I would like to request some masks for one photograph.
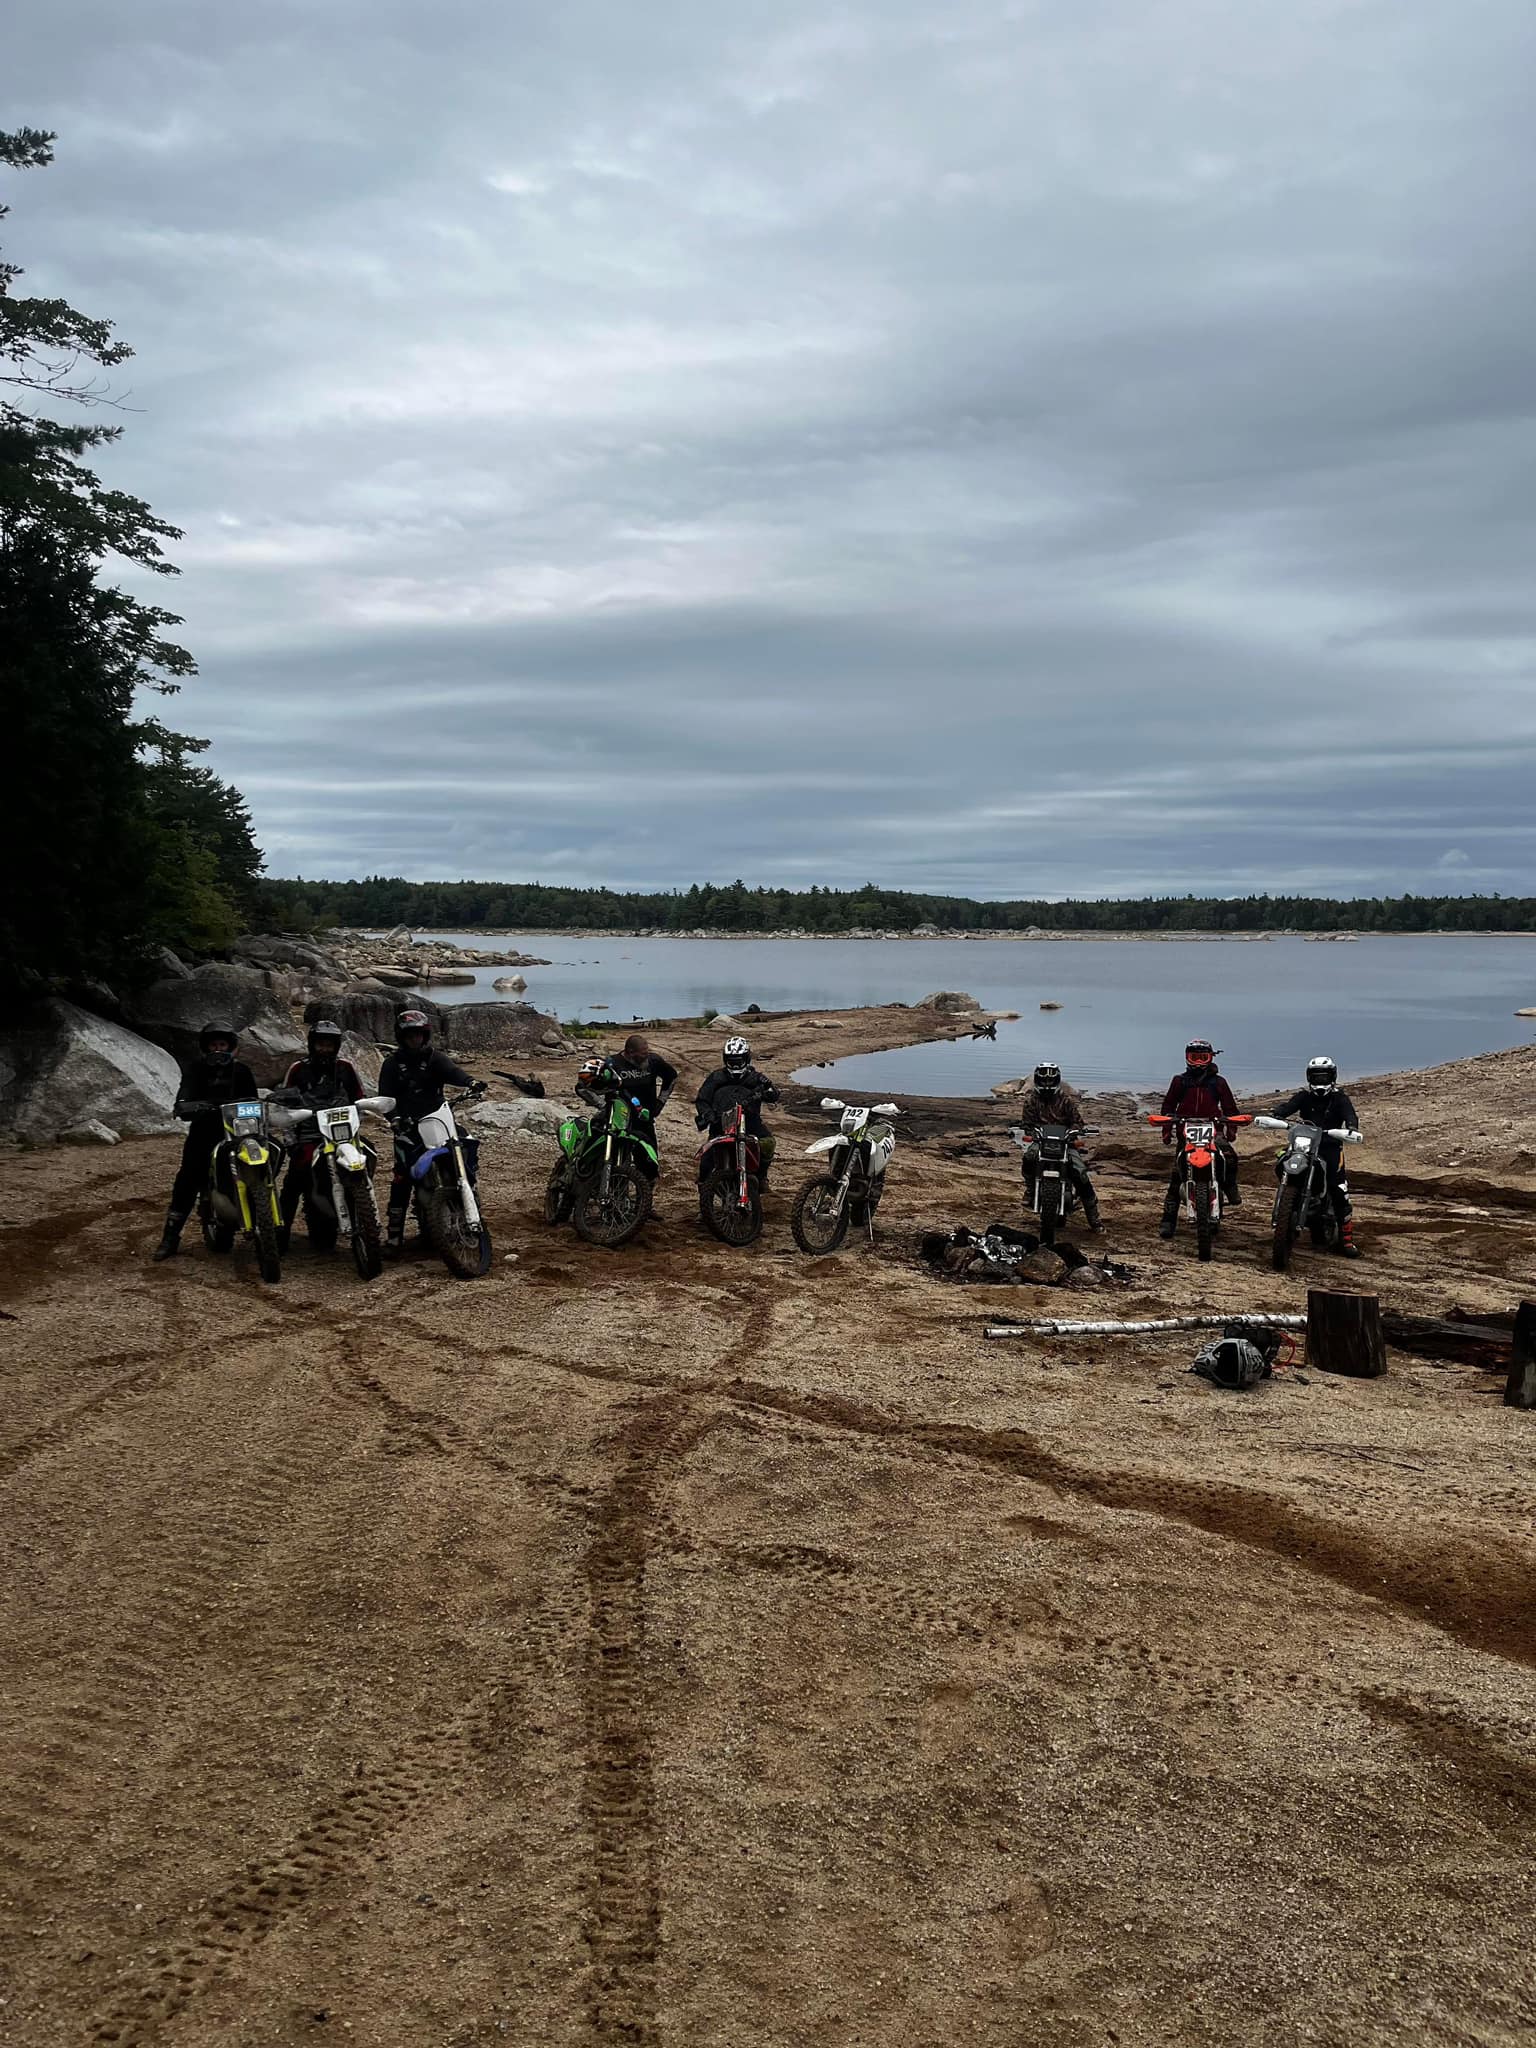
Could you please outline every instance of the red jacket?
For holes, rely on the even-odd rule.
[[[1185,1069],[1174,1076],[1163,1099],[1161,1114],[1189,1119],[1208,1119],[1221,1122],[1220,1137],[1230,1139],[1233,1134],[1231,1125],[1226,1120],[1237,1114],[1237,1104],[1228,1083],[1213,1063],[1199,1079],[1192,1079]]]

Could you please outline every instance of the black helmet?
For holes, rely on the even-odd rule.
[[[307,1040],[308,1053],[312,1059],[332,1060],[339,1055],[343,1039],[342,1029],[336,1022],[326,1019],[318,1019],[310,1025]],[[333,1042],[323,1049],[317,1041],[327,1039]]]
[[[730,1075],[741,1075],[747,1071],[751,1062],[751,1048],[749,1042],[742,1036],[732,1036],[725,1041],[722,1052],[724,1069]]]
[[[1208,1039],[1198,1038],[1188,1041],[1185,1050],[1186,1068],[1198,1070],[1208,1068],[1213,1064],[1215,1056],[1214,1048]]]
[[[1053,1094],[1061,1087],[1062,1077],[1059,1065],[1053,1062],[1040,1062],[1034,1070],[1033,1083],[1036,1091],[1043,1095]]]
[[[238,1042],[238,1035],[234,1028],[225,1024],[210,1023],[204,1025],[199,1033],[198,1042],[200,1052],[205,1059],[217,1065],[226,1065],[232,1063]],[[217,1053],[212,1050],[212,1043],[215,1039],[227,1041],[225,1048]]]
[[[421,1044],[423,1048],[430,1044],[431,1034],[431,1023],[426,1013],[419,1009],[412,1008],[401,1011],[397,1017],[397,1043],[404,1047],[407,1034],[415,1032],[421,1033]]]
[[[1332,1091],[1337,1084],[1338,1072],[1336,1062],[1328,1056],[1318,1056],[1308,1061],[1306,1069],[1306,1080],[1308,1088],[1314,1093],[1325,1094]]]

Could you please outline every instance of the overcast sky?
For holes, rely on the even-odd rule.
[[[139,354],[117,377],[135,409],[110,471],[185,530],[173,596],[202,672],[171,708],[249,798],[272,872],[613,882],[883,883],[987,895],[1246,890],[1532,889],[1536,828],[1536,237],[1536,7],[1514,0],[861,0],[262,1],[24,0],[9,22],[1,123],[57,129],[57,167],[8,178],[7,248],[41,290],[113,318]]]

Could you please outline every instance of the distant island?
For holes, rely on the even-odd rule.
[[[255,885],[255,916],[264,928],[304,931],[341,927],[521,932],[587,929],[684,935],[696,932],[834,934],[874,933],[1183,932],[1222,934],[1285,931],[1315,933],[1536,932],[1536,899],[1501,896],[1416,896],[1341,899],[1277,895],[990,901],[877,888],[786,890],[710,883],[661,893],[531,883],[424,881],[378,876],[349,882],[262,877]]]

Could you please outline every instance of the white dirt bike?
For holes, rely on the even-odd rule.
[[[393,1118],[397,1158],[408,1166],[416,1208],[426,1237],[451,1272],[462,1278],[483,1277],[490,1269],[493,1253],[491,1235],[483,1220],[471,1176],[471,1165],[477,1163],[479,1140],[461,1130],[453,1112],[464,1101],[478,1101],[484,1090],[484,1083],[460,1091],[412,1123],[399,1117]],[[382,1110],[393,1111],[395,1098],[376,1098]]]
[[[373,1179],[376,1162],[375,1150],[360,1134],[363,1113],[386,1116],[393,1105],[392,1097],[362,1097],[354,1104],[314,1106],[294,1092],[294,1149],[309,1152],[310,1180],[305,1200],[306,1229],[313,1248],[329,1252],[342,1237],[348,1240],[358,1275],[366,1281],[377,1277],[382,1269],[381,1233]],[[286,1100],[289,1090],[276,1099]]]
[[[882,1120],[903,1113],[893,1101],[866,1107],[849,1106],[837,1098],[822,1098],[821,1108],[842,1113],[838,1130],[807,1147],[807,1156],[826,1155],[827,1171],[806,1181],[796,1195],[791,1212],[791,1231],[800,1250],[815,1257],[838,1250],[852,1222],[864,1224],[869,1242],[873,1243],[875,1213],[883,1193],[885,1172],[895,1149],[896,1135],[890,1123]]]

